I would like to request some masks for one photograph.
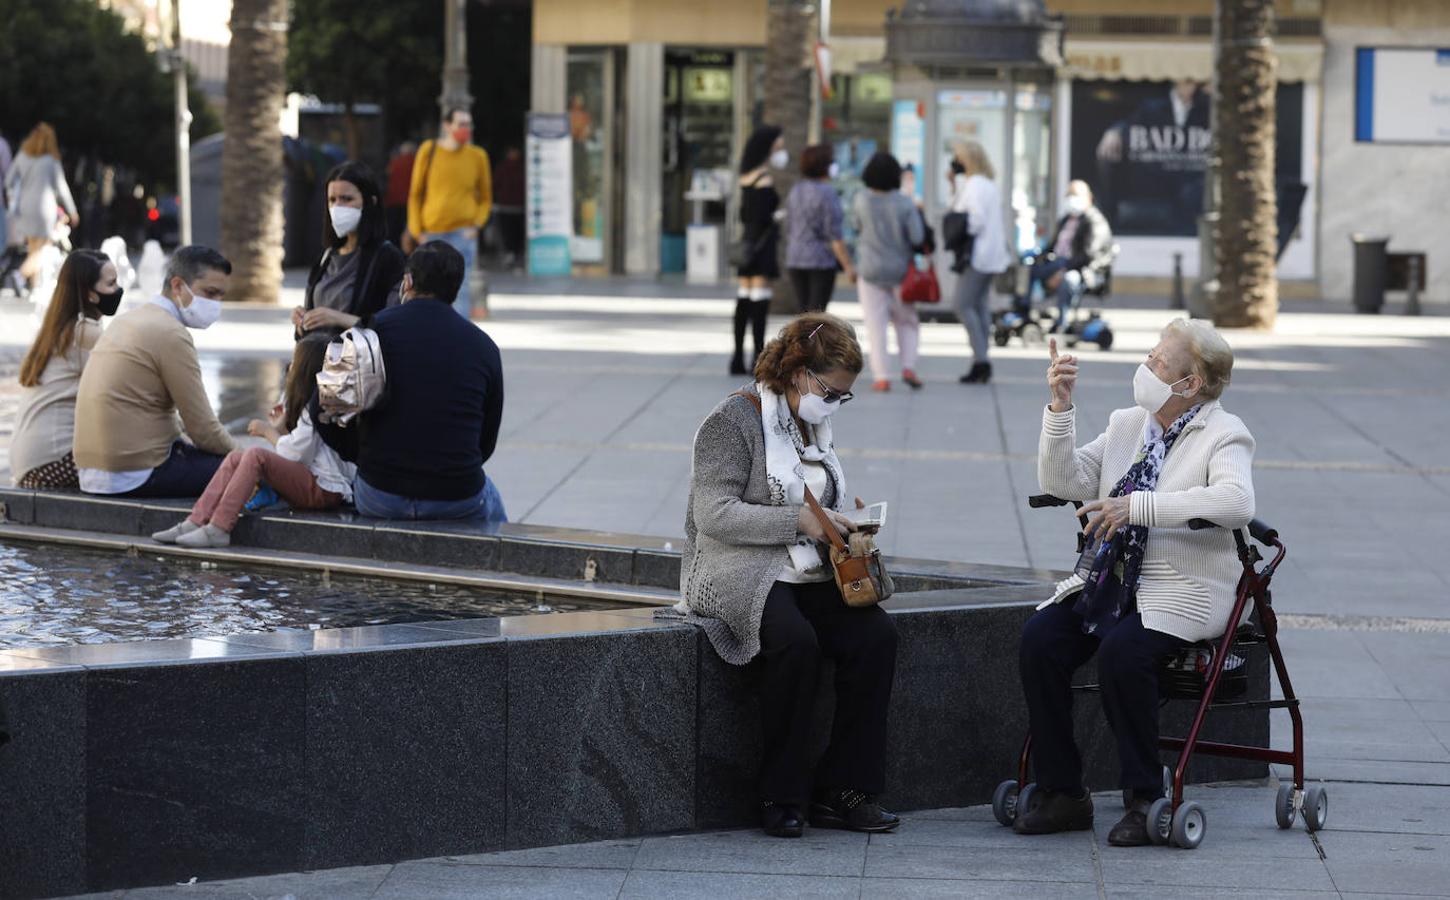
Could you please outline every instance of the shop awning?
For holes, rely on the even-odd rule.
[[[1213,67],[1212,44],[1207,41],[1172,41],[1075,39],[1070,35],[1066,38],[1064,76],[1077,79],[1128,80],[1170,80],[1190,78],[1206,81],[1211,80]],[[1321,81],[1323,46],[1316,42],[1276,42],[1276,49],[1279,58],[1278,79],[1285,82],[1317,82]]]

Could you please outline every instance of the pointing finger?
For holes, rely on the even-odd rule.
[[[1056,338],[1051,338],[1049,341],[1049,346],[1050,360],[1055,363],[1058,359],[1058,350]]]

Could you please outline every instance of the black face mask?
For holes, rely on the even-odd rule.
[[[107,316],[113,316],[116,312],[125,290],[119,287],[113,292],[108,294],[97,292],[97,305],[102,315]]]

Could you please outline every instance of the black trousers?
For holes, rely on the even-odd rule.
[[[1157,668],[1160,661],[1186,644],[1182,639],[1145,628],[1137,611],[1125,617],[1101,639],[1082,633],[1082,617],[1073,611],[1070,603],[1058,603],[1037,612],[1023,627],[1019,659],[1020,673],[1028,707],[1036,783],[1045,789],[1075,793],[1083,789],[1082,762],[1073,734],[1071,682],[1075,671],[1097,653],[1102,705],[1117,744],[1121,773],[1121,787],[1154,797],[1162,793],[1162,776],[1159,752],[1159,690]]]
[[[761,652],[754,664],[759,668],[764,751],[759,784],[761,797],[775,802],[804,805],[812,787],[852,789],[874,794],[884,791],[887,717],[895,667],[897,633],[889,615],[879,607],[847,607],[834,582],[801,585],[777,581],[767,598],[761,624]],[[821,659],[834,661],[836,701],[829,745],[812,772],[812,723]]]
[[[799,311],[803,313],[825,311],[834,289],[838,269],[816,269],[788,268],[788,274]]]

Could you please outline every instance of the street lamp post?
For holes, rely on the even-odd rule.
[[[444,37],[445,55],[443,72],[442,89],[439,99],[441,113],[445,116],[450,109],[471,110],[473,99],[469,91],[469,74],[467,64],[467,45],[466,0],[442,0],[445,4],[445,32]]]
[[[176,176],[179,212],[179,237],[181,245],[189,245],[192,240],[192,220],[189,129],[193,118],[189,109],[188,82],[185,62],[181,50],[181,0],[172,0],[172,8],[169,60],[173,75],[175,99]]]

